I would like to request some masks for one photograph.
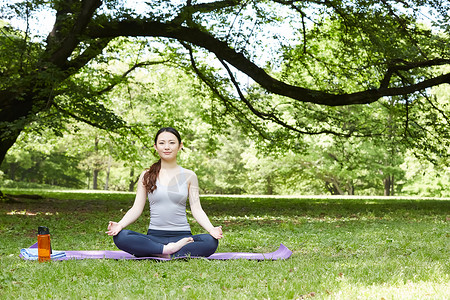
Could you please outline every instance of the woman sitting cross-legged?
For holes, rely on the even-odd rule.
[[[118,248],[138,257],[157,256],[168,258],[172,256],[200,256],[207,257],[214,253],[218,246],[218,240],[223,237],[222,228],[213,226],[200,204],[198,180],[195,172],[183,168],[177,164],[177,153],[183,146],[178,131],[170,127],[160,128],[156,135],[154,147],[161,159],[142,173],[139,178],[136,197],[133,205],[119,222],[109,221],[107,234],[113,236],[114,242]],[[147,234],[138,233],[124,228],[135,221],[142,213],[145,206],[147,195],[150,206],[150,222]],[[186,216],[186,202],[188,198],[192,214],[195,219],[209,234],[192,235]]]

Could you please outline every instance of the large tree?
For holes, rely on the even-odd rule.
[[[329,132],[339,134],[352,134],[354,129],[341,131],[316,129],[301,122],[290,122],[292,116],[300,116],[306,102],[330,107],[373,103],[385,97],[414,95],[431,87],[450,82],[450,74],[439,67],[450,64],[448,11],[449,3],[443,0],[424,1],[420,0],[377,1],[373,0],[249,1],[228,0],[210,1],[146,1],[135,7],[126,7],[127,1],[111,0],[30,0],[2,6],[2,19],[13,19],[12,25],[2,26],[0,38],[0,163],[26,126],[35,120],[42,120],[53,125],[59,125],[62,118],[69,116],[103,128],[114,130],[125,127],[124,122],[103,105],[102,96],[134,69],[145,65],[148,61],[135,61],[124,74],[90,73],[89,80],[78,75],[97,60],[113,57],[119,46],[111,47],[111,41],[119,37],[136,37],[136,51],[151,52],[163,55],[192,70],[209,86],[225,108],[262,136],[269,138],[264,131],[264,124],[271,122],[297,134]],[[351,67],[338,74],[330,72],[327,85],[289,80],[289,65],[298,60],[325,65],[329,63],[331,72],[337,66],[323,58],[331,51]],[[324,49],[313,43],[314,36],[326,36],[329,22],[339,22],[344,48]],[[250,78],[245,82],[255,83],[268,93],[280,95],[290,100],[268,106],[253,95],[237,72]],[[31,25],[36,18],[42,23],[49,20],[36,17],[46,11],[53,12],[54,19],[53,30],[43,34]],[[420,24],[420,17],[426,9],[432,11],[433,15],[428,28]],[[313,79],[323,77],[323,68],[309,67],[307,71]],[[21,18],[28,27],[19,31],[12,26]],[[348,80],[341,80],[340,76],[360,80],[347,89]],[[441,118],[448,122],[446,112],[439,107],[434,107]],[[234,93],[227,88],[226,83],[234,87]],[[411,105],[411,100],[406,100],[403,105]],[[214,69],[220,68],[220,72],[213,74]]]

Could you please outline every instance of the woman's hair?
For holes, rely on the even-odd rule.
[[[145,186],[147,193],[153,193],[154,190],[156,190],[156,183],[161,167],[161,160],[160,158],[157,162],[150,166],[150,168],[144,173],[143,182],[144,186]],[[178,141],[180,145],[181,143],[181,137],[178,131],[175,129],[171,127],[162,127],[157,133],[155,137],[154,142],[156,144],[159,135],[164,132],[168,132],[174,134]]]

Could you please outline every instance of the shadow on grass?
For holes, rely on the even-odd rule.
[[[389,199],[361,199],[355,198],[339,199],[313,198],[309,199],[301,198],[254,198],[240,199],[228,198],[226,196],[218,198],[206,198],[202,199],[203,206],[216,214],[240,216],[247,215],[262,215],[285,216],[287,217],[308,215],[313,216],[329,216],[334,217],[345,216],[349,216],[361,214],[373,214],[378,215],[393,214],[426,215],[445,216],[450,213],[450,201],[442,200],[423,200],[419,199],[415,200]]]
[[[210,215],[218,217],[229,216],[273,216],[279,218],[301,216],[341,218],[340,217],[353,217],[362,215],[383,216],[387,214],[401,216],[448,216],[450,212],[450,201],[446,200],[414,199],[364,198],[346,198],[342,199],[330,198],[312,198],[248,197],[235,197],[219,196],[209,197],[202,197],[202,205],[205,211]],[[73,214],[82,213],[108,212],[113,213],[126,210],[133,204],[134,195],[130,194],[102,193],[73,193],[43,192],[42,194],[12,195],[14,201],[3,203],[1,208],[4,212],[12,214],[21,212],[29,215],[41,213],[69,213]]]

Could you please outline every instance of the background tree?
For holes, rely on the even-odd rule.
[[[1,166],[6,180],[3,184],[11,186],[15,186],[17,182],[28,182],[28,186],[39,186],[43,184],[50,186],[62,186],[72,188],[84,188],[84,175],[82,170],[78,169],[78,165],[82,159],[79,153],[71,151],[72,136],[60,137],[54,135],[51,131],[45,130],[38,135],[31,131],[26,134],[23,134],[16,144],[10,150],[6,158]]]
[[[334,1],[319,3],[315,1],[219,1],[203,3],[194,1],[180,2],[152,1],[133,9],[118,1],[82,0],[49,1],[27,1],[3,7],[3,15],[11,18],[21,17],[28,21],[39,11],[49,9],[55,13],[55,22],[52,31],[42,38],[30,36],[32,32],[28,26],[24,33],[18,33],[10,27],[2,27],[2,72],[0,130],[1,135],[0,160],[14,143],[22,129],[35,117],[55,107],[61,114],[82,117],[99,126],[114,130],[123,126],[122,122],[107,111],[101,103],[101,94],[109,89],[100,87],[114,83],[115,76],[104,79],[96,76],[95,86],[86,83],[74,90],[73,80],[83,68],[114,53],[117,49],[109,45],[113,39],[122,36],[160,37],[179,41],[185,51],[180,50],[177,56],[194,62],[210,53],[228,71],[231,66],[244,73],[269,92],[292,98],[290,107],[295,111],[297,103],[313,103],[334,106],[375,102],[383,96],[406,95],[437,85],[449,82],[450,74],[437,71],[432,67],[448,64],[448,26],[445,21],[448,2],[434,1],[425,5],[436,13],[433,20],[441,31],[436,34],[416,24],[422,1],[375,2],[367,1],[356,2]],[[327,35],[327,22],[331,19],[339,23],[346,47],[342,49],[336,48],[342,61],[364,62],[357,68],[346,69],[368,80],[364,85],[354,84],[359,90],[348,90],[337,81],[332,88],[311,87],[271,76],[272,70],[261,66],[265,61],[256,59],[267,45],[275,25],[291,23],[294,40],[302,45],[299,49],[308,50],[312,41],[311,36]],[[261,118],[287,126],[276,107],[264,105],[262,111],[240,93],[240,100],[255,114]],[[265,62],[277,66],[283,61],[279,54],[295,52],[292,58],[310,57],[311,52],[305,51],[303,55],[278,35],[275,37],[284,47],[265,50],[275,59]],[[202,75],[217,92],[224,83]],[[238,109],[235,98],[225,100],[229,108]],[[228,82],[234,83],[239,92],[241,88],[230,70]],[[304,130],[303,126],[291,126],[294,131]],[[99,111],[110,117],[98,119]],[[322,49],[322,57],[331,49]],[[139,60],[130,69],[142,64]],[[285,63],[294,61],[285,57]],[[195,68],[201,77],[201,69]]]
[[[433,158],[448,155],[448,107],[429,95],[427,88],[449,82],[450,75],[444,67],[449,64],[447,1],[425,2],[416,0],[383,2],[363,1],[218,1],[211,2],[191,1],[183,2],[151,1],[134,8],[119,1],[81,0],[48,1],[25,1],[2,6],[2,19],[23,19],[27,25],[21,32],[9,25],[2,24],[0,60],[0,162],[27,125],[36,122],[38,131],[45,127],[62,132],[69,117],[115,133],[143,135],[109,105],[107,94],[121,85],[134,70],[157,63],[175,64],[199,77],[203,84],[195,84],[202,93],[207,86],[214,96],[215,126],[228,126],[227,116],[238,120],[244,133],[257,137],[270,147],[300,150],[303,146],[302,135],[328,133],[343,137],[385,135],[377,126],[377,117],[357,119],[361,104],[381,103],[394,96],[406,96],[396,106],[404,121],[402,142],[431,152],[424,153]],[[38,35],[32,27],[35,15],[49,10],[55,14],[53,29]],[[429,28],[420,24],[419,16],[425,8],[433,11],[434,15]],[[126,68],[110,69],[107,62],[122,60]],[[134,37],[132,47],[124,37]],[[353,105],[347,111],[335,107]],[[134,53],[122,51],[128,47],[135,49]],[[279,27],[283,28],[284,37],[280,34]]]

